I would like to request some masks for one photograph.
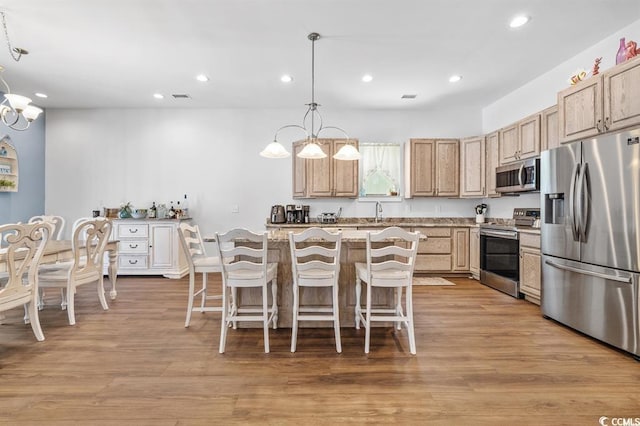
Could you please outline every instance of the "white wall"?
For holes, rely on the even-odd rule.
[[[47,111],[46,142],[46,192],[45,211],[50,214],[62,214],[70,223],[77,217],[90,215],[92,210],[101,207],[117,207],[128,200],[138,207],[149,207],[152,201],[167,203],[188,194],[192,215],[206,233],[238,226],[259,230],[263,228],[272,204],[291,204],[292,177],[291,159],[269,160],[257,155],[273,137],[276,129],[285,124],[298,123],[302,120],[304,108],[292,110],[148,109],[97,109],[85,110],[53,109]],[[327,108],[322,110],[325,125],[334,125],[344,128],[349,134],[363,142],[404,142],[413,137],[457,137],[478,134],[481,130],[481,112],[474,108],[424,111],[333,111]],[[477,200],[420,199],[384,204],[384,216],[409,216],[472,217]],[[374,215],[374,204],[348,199],[304,200],[304,204],[311,204],[311,216],[343,207],[343,217],[370,217]],[[298,139],[302,136],[292,131],[289,140]],[[233,206],[238,206],[239,213],[232,213]]]
[[[188,194],[194,218],[207,233],[239,226],[262,230],[272,204],[291,204],[291,159],[269,160],[258,156],[258,152],[270,141],[276,129],[285,124],[300,123],[305,108],[288,110],[138,109],[48,110],[46,132],[46,190],[45,211],[49,214],[61,214],[70,222],[100,207],[117,207],[128,200],[138,207],[148,207],[152,201],[167,203]],[[567,80],[577,68],[591,69],[595,58],[602,56],[601,72],[612,66],[621,37],[640,40],[640,19],[480,111],[473,107],[443,108],[426,111],[344,111],[322,108],[325,125],[341,126],[352,136],[363,142],[404,142],[413,137],[463,137],[489,132],[554,104],[557,92],[567,86]],[[384,216],[431,217],[472,217],[478,200],[424,198],[384,203]],[[304,200],[311,206],[311,216],[343,207],[343,217],[370,217],[374,215],[374,204],[350,199]],[[539,194],[526,194],[518,197],[482,200],[489,205],[488,217],[511,217],[513,207],[539,207]],[[292,140],[301,138],[299,134],[286,135]],[[238,207],[239,213],[232,213],[234,205]]]
[[[620,38],[625,37],[627,41],[631,40],[640,41],[640,20],[638,20],[564,62],[542,75],[504,97],[484,108],[482,112],[483,128],[483,133],[489,133],[499,128],[542,110],[557,103],[557,93],[569,86],[568,80],[579,67],[591,72],[596,58],[601,57],[600,73],[615,65],[615,58],[620,42]],[[510,217],[514,207],[539,207],[540,203],[539,194],[528,194],[518,197],[485,200],[491,207],[490,217]]]
[[[571,85],[567,82],[579,67],[590,72],[596,58],[601,57],[600,73],[615,65],[615,59],[619,46],[620,38],[625,37],[626,41],[633,40],[640,43],[640,19],[596,44],[581,52],[542,75],[504,97],[485,107],[482,112],[483,128],[483,133],[489,133],[499,128],[542,110],[557,103],[557,93]]]

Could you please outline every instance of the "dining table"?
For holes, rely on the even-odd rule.
[[[49,240],[46,244],[40,264],[52,264],[58,262],[73,260],[72,240]],[[116,286],[118,267],[118,240],[109,240],[105,248],[105,252],[107,253],[108,261],[107,271],[111,287],[109,294],[111,300],[115,300],[117,296],[117,291]],[[6,249],[0,249],[0,272],[7,272],[6,253]]]

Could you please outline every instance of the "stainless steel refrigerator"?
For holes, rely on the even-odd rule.
[[[572,143],[541,153],[541,201],[542,283],[541,306],[543,314],[581,332],[640,357],[639,281],[640,275],[640,129]]]

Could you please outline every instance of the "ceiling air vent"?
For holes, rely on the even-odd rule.
[[[415,94],[405,94],[401,96],[401,99],[414,99],[418,96]]]
[[[186,94],[172,94],[172,97],[175,99],[190,99],[191,97],[190,95]]]

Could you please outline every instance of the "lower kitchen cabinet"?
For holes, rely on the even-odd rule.
[[[111,238],[119,240],[118,275],[162,275],[168,278],[180,278],[189,272],[185,256],[179,242],[178,230],[179,220],[151,220],[119,219],[114,221],[114,225]]]
[[[460,273],[469,271],[469,228],[437,227],[425,227],[413,229],[427,236],[427,240],[419,242],[418,251],[414,273]]]
[[[469,269],[473,279],[479,280],[480,270],[480,240],[479,227],[474,227],[469,229]]]
[[[540,234],[520,233],[520,292],[524,294],[526,299],[539,305],[540,303],[541,281],[541,263],[540,240]]]

